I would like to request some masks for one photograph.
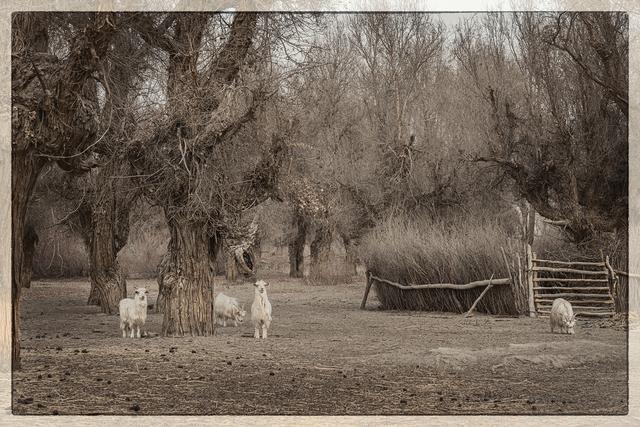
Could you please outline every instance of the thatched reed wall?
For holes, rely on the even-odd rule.
[[[442,283],[465,284],[491,278],[512,278],[511,285],[493,286],[476,306],[477,311],[493,314],[524,314],[528,311],[526,286],[521,284],[518,276],[517,249],[521,246],[511,240],[506,231],[490,221],[461,221],[455,224],[444,224],[427,220],[395,220],[388,221],[372,232],[363,243],[360,254],[368,269],[375,276],[402,284],[433,284]],[[461,312],[467,311],[485,287],[461,290],[453,289],[431,289],[407,290],[374,282],[373,286],[383,309],[390,309]]]
[[[373,280],[373,287],[382,309],[397,310],[415,310],[463,313],[467,311],[485,288],[484,286],[468,289],[457,290],[449,289],[401,289]],[[501,285],[492,287],[479,302],[475,309],[480,312],[491,314],[510,314],[514,315],[522,313],[522,307],[517,307],[517,298],[511,285]],[[377,276],[376,272],[372,273]]]

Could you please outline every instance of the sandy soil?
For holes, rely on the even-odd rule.
[[[268,340],[254,340],[250,320],[237,328],[221,328],[215,337],[149,338],[134,340],[121,338],[117,316],[99,314],[97,308],[85,305],[89,289],[88,281],[42,281],[25,290],[22,308],[23,370],[13,375],[13,414],[460,414],[623,414],[627,412],[627,333],[623,330],[592,327],[579,320],[576,336],[550,334],[547,319],[495,317],[479,315],[466,319],[457,314],[379,311],[373,292],[366,311],[358,310],[365,281],[337,286],[315,286],[287,278],[270,277],[269,296],[273,306],[274,320]],[[254,289],[249,283],[227,287],[221,284],[217,290],[238,297],[250,307]],[[127,287],[146,286],[150,291],[150,301],[156,301],[157,283],[149,280],[130,280]],[[154,334],[160,331],[162,316],[151,312],[146,329]]]

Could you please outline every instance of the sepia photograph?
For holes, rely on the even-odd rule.
[[[214,11],[14,11],[10,17],[10,110],[11,141],[10,242],[11,311],[10,413],[13,417],[71,415],[316,415],[394,416],[401,415],[629,415],[629,330],[638,327],[640,261],[629,256],[630,239],[640,238],[629,209],[629,19],[627,11],[364,12],[244,11],[231,8]]]

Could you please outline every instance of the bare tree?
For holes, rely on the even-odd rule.
[[[102,60],[107,55],[110,42],[117,30],[117,19],[115,15],[101,13],[82,15],[77,24],[65,26],[65,30],[74,33],[72,38],[63,38],[69,53],[63,58],[50,53],[50,17],[46,14],[18,13],[13,15],[12,24],[12,240],[12,309],[13,317],[12,340],[12,367],[17,370],[20,366],[19,317],[21,288],[26,284],[31,266],[25,264],[24,253],[25,218],[28,202],[41,169],[49,161],[55,160],[66,170],[88,169],[85,156],[98,137],[96,119],[98,108],[94,94],[95,84],[88,83],[95,73],[102,73]]]
[[[269,101],[278,98],[280,71],[273,62],[273,44],[281,40],[276,37],[282,29],[270,17],[252,13],[235,13],[230,23],[224,15],[188,14],[143,15],[136,28],[144,40],[166,56],[166,103],[149,127],[135,141],[131,157],[149,199],[163,207],[171,235],[166,254],[159,268],[160,298],[164,313],[163,335],[207,335],[213,332],[213,311],[214,261],[223,241],[243,240],[250,234],[244,213],[270,197],[278,197],[278,175],[280,166],[287,155],[287,123],[277,120],[268,126],[253,126],[269,114]]]
[[[97,166],[79,183],[88,187],[80,207],[72,218],[84,225],[80,227],[89,252],[90,264],[91,289],[88,304],[98,304],[104,313],[115,313],[120,299],[126,298],[126,281],[117,262],[117,254],[127,243],[129,231],[129,214],[135,201],[140,194],[140,189],[135,187],[130,176],[132,170],[127,160],[128,140],[134,136],[137,120],[135,97],[140,91],[141,75],[149,61],[147,57],[149,50],[130,30],[119,34],[113,41],[113,52],[106,64],[109,71],[103,88],[105,101],[101,114],[105,134],[101,142],[94,148]]]
[[[490,109],[493,128],[487,139],[488,154],[475,159],[494,164],[515,182],[519,193],[543,216],[555,224],[563,227],[577,243],[586,242],[598,233],[626,229],[627,195],[627,166],[626,72],[620,62],[626,63],[628,33],[625,14],[611,13],[569,17],[562,14],[517,14],[511,16],[491,15],[485,20],[482,31],[471,26],[458,31],[456,57],[475,83],[476,92]],[[601,50],[606,39],[610,41],[607,67],[603,66]],[[606,79],[606,85],[599,84],[597,75]]]

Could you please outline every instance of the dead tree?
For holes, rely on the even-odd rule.
[[[479,99],[489,108],[491,124],[490,135],[486,140],[488,153],[472,159],[491,165],[514,182],[519,196],[527,200],[536,212],[563,230],[576,244],[586,244],[601,232],[619,232],[627,229],[628,149],[627,145],[628,103],[627,77],[628,39],[628,19],[624,13],[554,13],[546,14],[514,13],[508,25],[503,15],[488,14],[483,24],[494,37],[486,37],[470,28],[459,32],[454,53],[475,85]],[[513,59],[504,52],[510,40],[517,40]],[[505,79],[523,83],[516,87],[504,87]]]

